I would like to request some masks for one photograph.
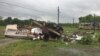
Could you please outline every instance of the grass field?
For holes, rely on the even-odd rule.
[[[100,44],[98,43],[90,45],[86,45],[76,44],[70,44],[66,45],[65,43],[60,41],[61,40],[55,40],[47,42],[45,42],[41,40],[37,40],[33,41],[34,40],[30,40],[18,39],[21,41],[14,43],[12,43],[8,45],[0,46],[0,56],[100,56]],[[68,34],[78,30],[78,29],[74,27],[70,27],[64,26],[65,35],[66,34]],[[96,31],[99,36],[100,32],[100,31]],[[3,25],[0,29],[3,29],[4,28]],[[85,31],[87,31],[86,29]],[[90,31],[89,29],[88,31]]]
[[[5,38],[3,34],[4,34],[5,26],[0,26],[0,39],[4,39]]]
[[[52,41],[46,42],[48,43],[38,40],[34,41],[30,40],[24,40],[20,41],[16,43],[10,44],[5,46],[1,46],[0,49],[0,56],[96,56],[100,55],[100,45],[84,45],[76,44],[78,45],[75,44],[71,45],[73,44],[66,45],[63,43],[59,41]]]
[[[5,26],[0,26],[0,30],[4,30],[5,28]]]
[[[66,34],[69,34],[74,32],[78,30],[76,27],[71,27],[63,26],[64,30],[65,35]]]

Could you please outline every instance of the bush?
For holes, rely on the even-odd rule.
[[[89,35],[85,36],[79,41],[80,44],[89,45],[93,42],[92,37]]]
[[[100,35],[98,38],[98,42],[100,42]]]

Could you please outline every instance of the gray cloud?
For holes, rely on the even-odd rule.
[[[0,15],[3,16],[9,16],[23,18],[27,17],[28,18],[33,18],[39,20],[51,21],[56,22],[57,20],[57,7],[59,4],[60,8],[60,22],[63,23],[72,23],[73,18],[75,18],[75,22],[78,22],[78,18],[81,16],[83,16],[91,13],[95,13],[100,15],[100,7],[99,9],[100,4],[100,0],[0,0],[0,2],[7,2],[5,3],[0,3]],[[10,4],[5,4],[8,3]]]

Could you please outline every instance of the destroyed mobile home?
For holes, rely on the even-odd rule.
[[[79,25],[79,29],[94,29],[94,28],[99,30],[100,28],[100,22],[95,22],[97,23],[80,23]]]
[[[32,38],[33,40],[36,39],[42,39],[44,35],[43,31],[42,27],[43,29],[43,26],[44,22],[41,22],[36,21],[32,22],[32,25],[31,26],[27,26],[21,27],[21,26],[16,24],[8,25],[6,27],[4,36],[5,35],[7,37],[11,37],[24,38]],[[54,39],[58,38],[56,39],[59,39],[61,36],[63,32],[63,28],[54,23],[45,23],[49,32],[49,36],[47,37],[50,37]]]
[[[6,26],[5,33],[6,38],[7,37],[11,37],[24,38],[30,38],[34,40],[39,39],[43,39],[45,34],[43,31],[47,29],[42,29],[44,26],[43,27],[44,23],[44,22],[33,21],[31,25],[32,26],[28,26],[22,27],[16,24],[8,25]],[[76,32],[70,35],[66,35],[68,36],[64,35],[63,28],[60,26],[54,23],[45,23],[47,27],[49,33],[46,34],[49,34],[45,37],[52,39],[61,39],[63,41],[68,42],[68,41],[73,43],[74,42],[78,40],[81,40],[83,38],[84,34],[86,35],[87,34],[91,34],[92,35],[91,31],[90,33],[88,32]]]

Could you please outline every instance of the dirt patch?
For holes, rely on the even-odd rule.
[[[7,38],[5,39],[1,39],[0,42],[0,46],[6,45],[12,43],[19,41],[17,39]]]
[[[18,51],[12,54],[12,56],[32,56],[33,52],[32,54],[32,51],[28,50],[23,51],[25,52],[19,51]]]
[[[100,51],[99,50],[95,48],[95,50],[89,49],[88,50],[75,48],[67,48],[69,49],[65,48],[58,48],[57,52],[57,56],[100,56]]]
[[[4,35],[4,30],[0,30],[0,35]]]

